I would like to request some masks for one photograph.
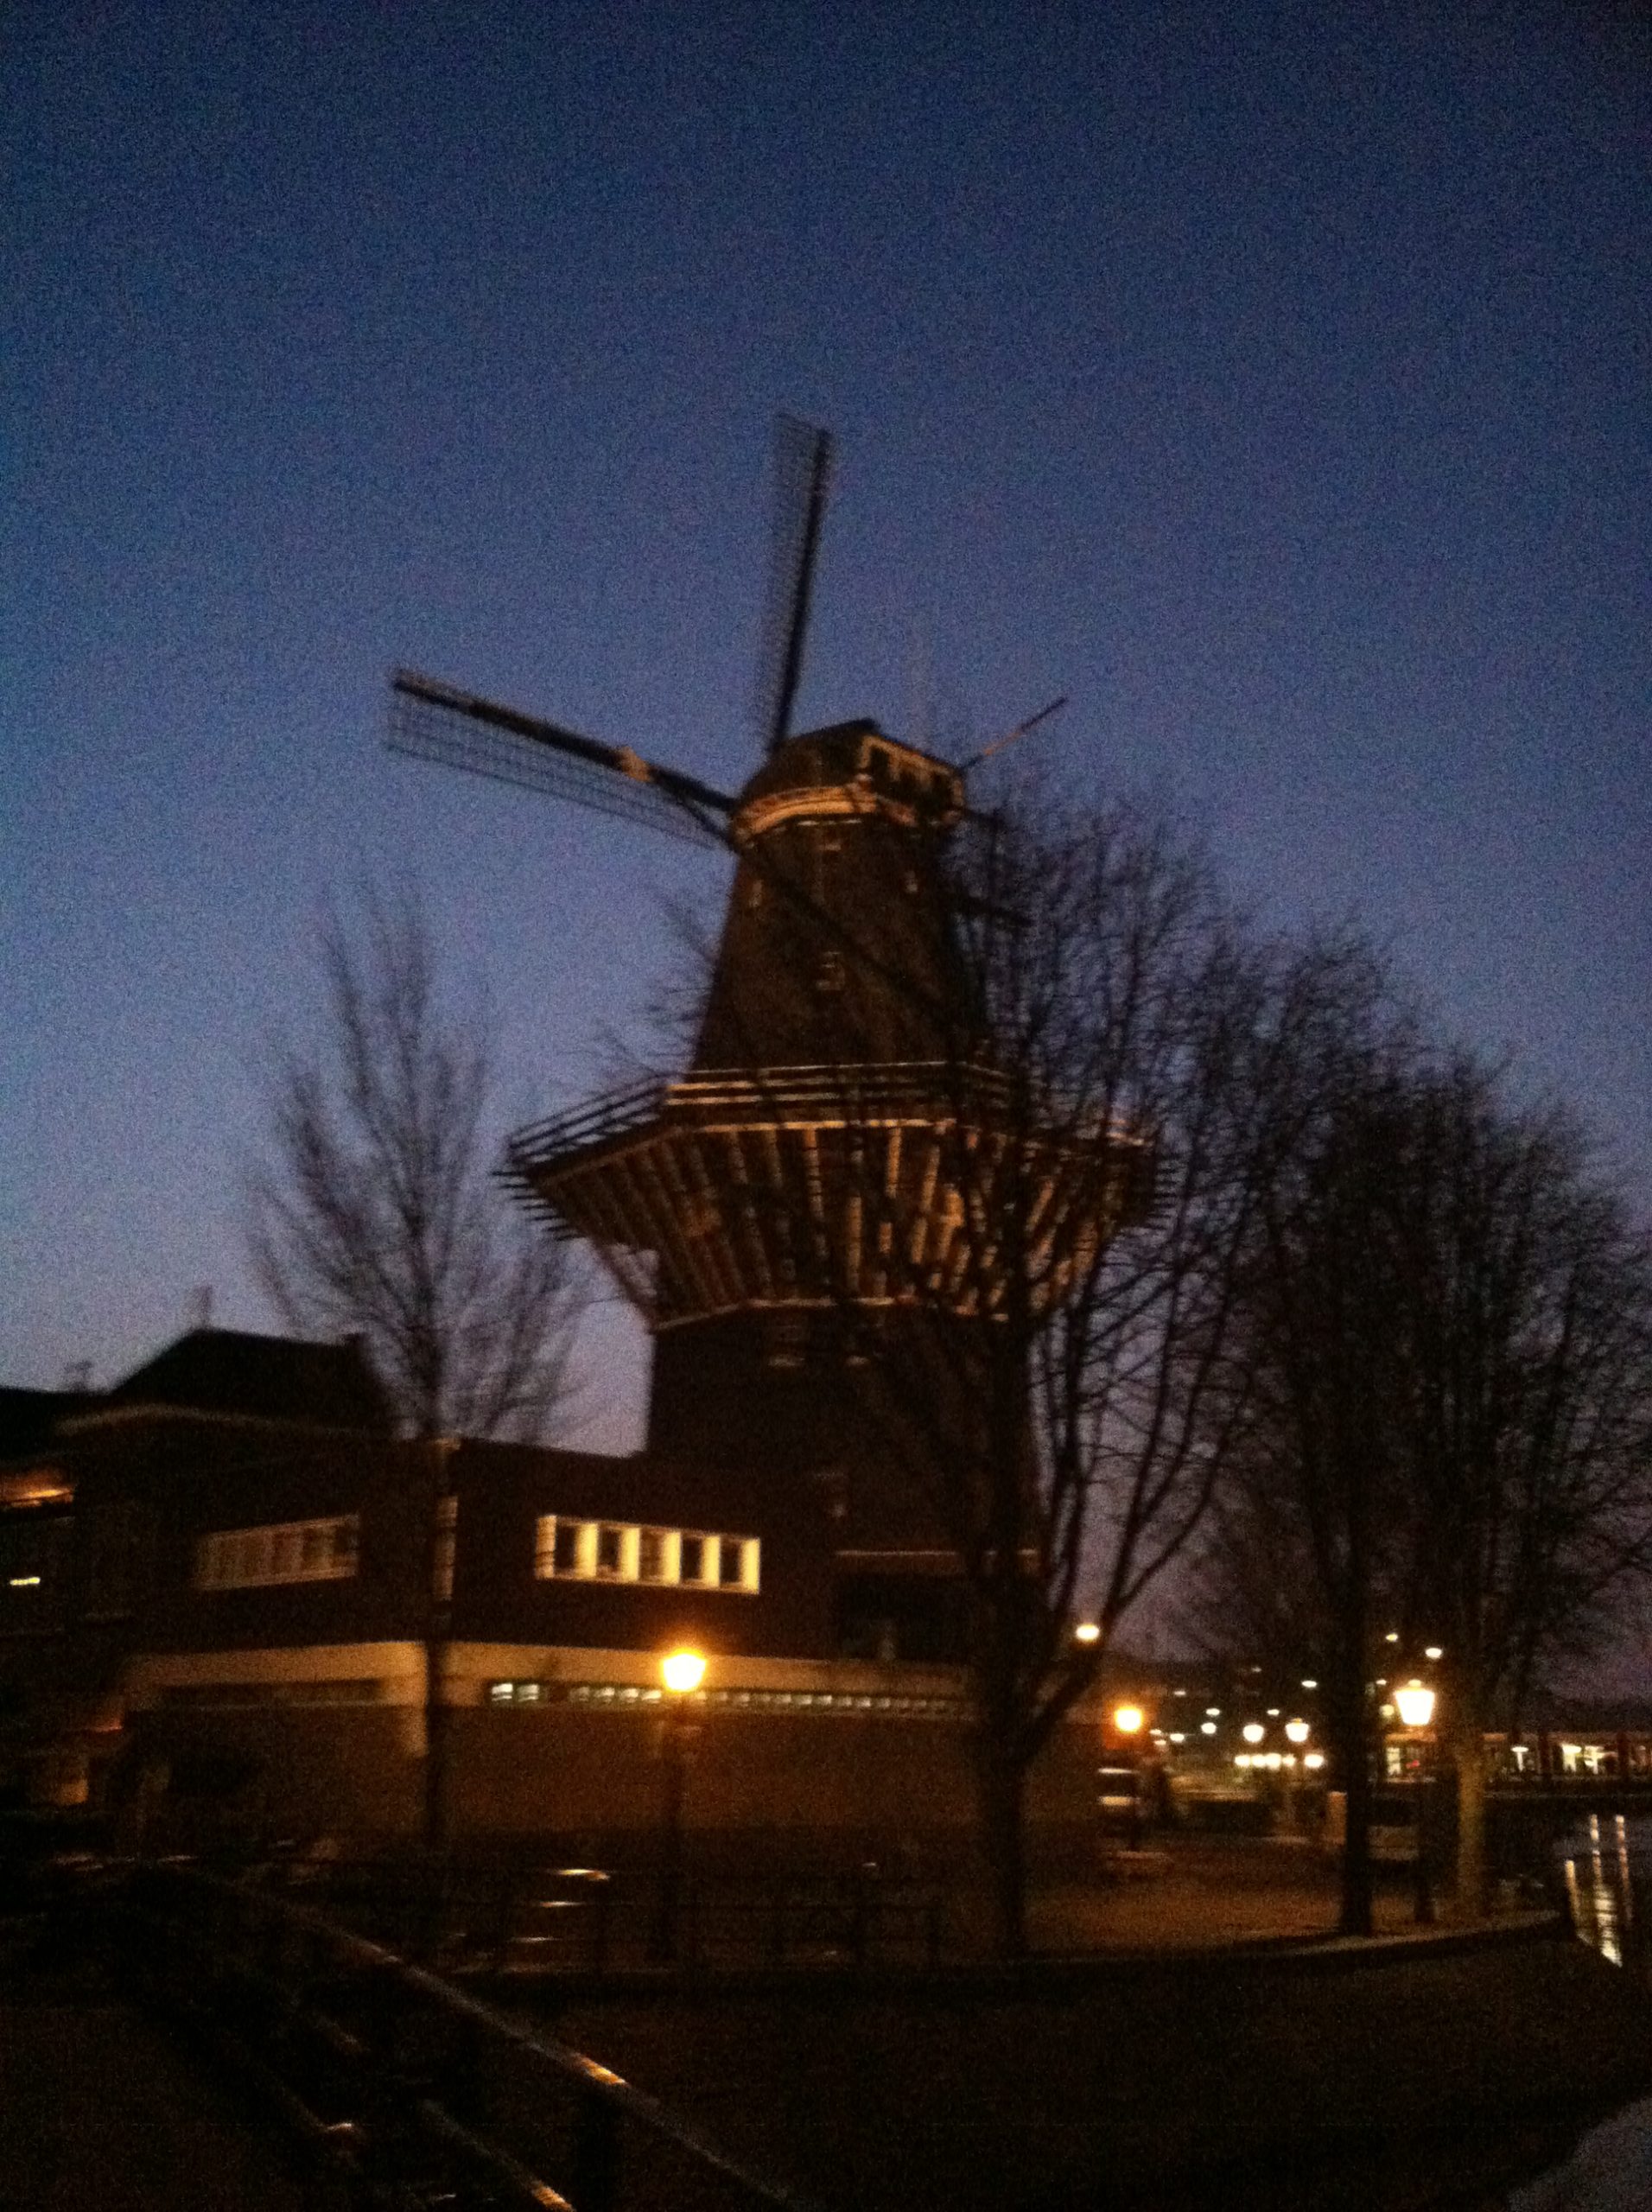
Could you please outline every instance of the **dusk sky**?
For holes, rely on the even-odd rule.
[[[766,551],[767,443],[778,406],[832,426],[842,442],[798,725],[862,714],[969,750],[1062,691],[1073,703],[1035,742],[1072,791],[1147,790],[1208,839],[1233,885],[1276,922],[1354,913],[1391,947],[1449,1032],[1513,1057],[1528,1089],[1562,1092],[1591,1120],[1642,1205],[1652,1189],[1649,448],[1652,445],[1652,35],[1645,10],[1607,6],[776,5],[135,5],[15,0],[3,34],[5,463],[0,982],[0,1381],[50,1385],[79,1359],[107,1382],[176,1333],[199,1284],[225,1324],[272,1326],[244,1262],[236,1166],[259,1132],[263,1040],[313,1020],[317,909],[369,885],[416,887],[458,981],[485,976],[502,1032],[501,1128],[578,1098],[676,959],[667,901],[715,902],[723,863],[610,821],[384,752],[385,671],[399,660],[734,787],[755,766],[748,715]],[[594,1443],[631,1440],[643,1369],[612,1323],[594,1338]]]

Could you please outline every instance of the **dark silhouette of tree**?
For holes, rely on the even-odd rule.
[[[1024,1807],[1029,1772],[1064,1718],[1096,1679],[1120,1621],[1187,1544],[1209,1504],[1249,1389],[1236,1348],[1236,1267],[1246,1247],[1274,1137],[1262,1107],[1320,988],[1320,961],[1258,945],[1218,897],[1208,865],[1163,825],[1126,804],[1073,816],[1034,801],[956,838],[949,856],[950,942],[927,970],[826,918],[795,880],[776,884],[796,911],[796,944],[777,944],[776,973],[829,976],[811,1042],[813,1078],[836,1071],[833,1143],[802,1249],[812,1252],[808,1289],[854,1335],[853,1407],[955,1556],[966,1621],[981,1841],[1003,1950],[1026,1948]],[[893,1168],[889,1124],[903,1115],[933,1163],[919,1202]],[[1083,1642],[1073,1631],[1086,1615],[1099,1632]]]
[[[538,1441],[570,1398],[574,1332],[585,1292],[582,1272],[567,1249],[531,1229],[491,1179],[495,1135],[487,1120],[492,1082],[487,1029],[481,1017],[444,1002],[428,930],[415,904],[368,899],[352,926],[335,912],[322,924],[317,945],[323,995],[315,1033],[279,1052],[273,1071],[268,1149],[246,1179],[251,1246],[258,1281],[289,1326],[320,1336],[359,1335],[406,1433],[423,1440],[455,1433]]]
[[[1384,1661],[1439,1646],[1438,1728],[1458,1784],[1458,1909],[1471,1916],[1484,1904],[1486,1732],[1515,1725],[1525,1691],[1557,1658],[1579,1656],[1611,1632],[1611,1593],[1652,1564],[1652,1265],[1566,1116],[1511,1109],[1494,1077],[1467,1056],[1433,1053],[1378,987],[1346,1006],[1322,1053],[1306,1062],[1300,1108],[1280,1115],[1280,1170],[1268,1185],[1242,1295],[1255,1389],[1224,1495],[1207,1529],[1198,1576],[1200,1615],[1227,1649],[1314,1674],[1325,1683],[1338,1776],[1349,1795],[1342,1925],[1369,1933],[1368,1780]]]
[[[1396,1419],[1410,1546],[1401,1590],[1402,1628],[1442,1648],[1440,1728],[1458,1785],[1458,1907],[1473,1916],[1486,1902],[1486,1732],[1516,1725],[1526,1689],[1559,1661],[1584,1657],[1611,1637],[1615,1599],[1652,1568],[1652,1254],[1614,1194],[1592,1170],[1583,1135],[1562,1111],[1511,1111],[1485,1070],[1460,1056],[1415,1086],[1392,1203],[1397,1297],[1394,1323],[1407,1366]]]

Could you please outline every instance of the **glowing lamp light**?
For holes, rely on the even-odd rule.
[[[1425,1657],[1431,1662],[1438,1662],[1443,1656],[1443,1648],[1438,1645],[1431,1645],[1426,1648]]]
[[[1395,1688],[1393,1700],[1401,1722],[1408,1728],[1420,1729],[1427,1727],[1432,1719],[1435,1705],[1435,1694],[1433,1689],[1414,1680],[1407,1685]]]
[[[706,1662],[702,1654],[692,1649],[683,1648],[669,1653],[661,1662],[661,1677],[666,1690],[679,1695],[690,1694],[701,1686],[706,1674]]]
[[[1217,1732],[1216,1721],[1207,1720],[1200,1724],[1200,1733],[1208,1737],[1215,1736]]]
[[[1306,1753],[1304,1761],[1304,1766],[1308,1770],[1317,1771],[1324,1768],[1326,1760],[1324,1754],[1316,1751]]]
[[[1089,1620],[1083,1620],[1077,1624],[1073,1630],[1074,1640],[1081,1643],[1090,1644],[1099,1641],[1101,1632],[1097,1623]]]
[[[1306,1743],[1310,1734],[1310,1726],[1306,1721],[1299,1719],[1293,1719],[1286,1723],[1284,1732],[1288,1741],[1297,1746]]]
[[[1133,1734],[1140,1732],[1144,1724],[1145,1716],[1141,1708],[1136,1705],[1127,1703],[1115,1707],[1112,1717],[1115,1728],[1120,1734]]]
[[[1242,1738],[1248,1744],[1257,1745],[1263,1741],[1266,1732],[1264,1726],[1260,1723],[1253,1721],[1245,1725],[1242,1731]]]

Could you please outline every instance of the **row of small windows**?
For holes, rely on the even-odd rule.
[[[201,1536],[196,1546],[194,1585],[200,1590],[227,1590],[351,1578],[357,1573],[360,1516],[352,1514],[325,1518],[214,1532]]]
[[[537,1518],[535,1571],[537,1578],[686,1586],[754,1595],[759,1589],[760,1543],[758,1538],[546,1515]]]
[[[866,1713],[953,1719],[967,1718],[967,1707],[961,1699],[918,1694],[800,1691],[715,1688],[691,1694],[694,1704],[715,1708],[768,1712],[810,1711],[839,1714]],[[487,1700],[491,1706],[531,1708],[565,1704],[620,1710],[664,1703],[665,1693],[656,1686],[500,1680],[488,1684]]]
[[[168,1708],[207,1708],[283,1706],[321,1706],[373,1704],[381,1700],[384,1686],[377,1677],[306,1681],[166,1685],[160,1689],[159,1704]]]

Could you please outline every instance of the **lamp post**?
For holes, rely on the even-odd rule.
[[[696,1650],[683,1646],[667,1654],[661,1661],[661,1679],[667,1702],[661,1744],[665,1771],[662,1821],[659,1881],[656,1912],[645,1949],[650,1964],[670,1964],[677,1955],[683,1872],[683,1809],[689,1743],[695,1732],[686,1715],[687,1699],[702,1686],[706,1672],[706,1658]]]
[[[1416,1779],[1415,1904],[1414,1916],[1418,1925],[1432,1925],[1436,1918],[1429,1878],[1425,1822],[1426,1776],[1425,1770],[1426,1751],[1420,1746]],[[1434,1713],[1437,1695],[1433,1688],[1416,1679],[1393,1689],[1392,1700],[1400,1720],[1407,1729],[1420,1732],[1428,1729]]]

